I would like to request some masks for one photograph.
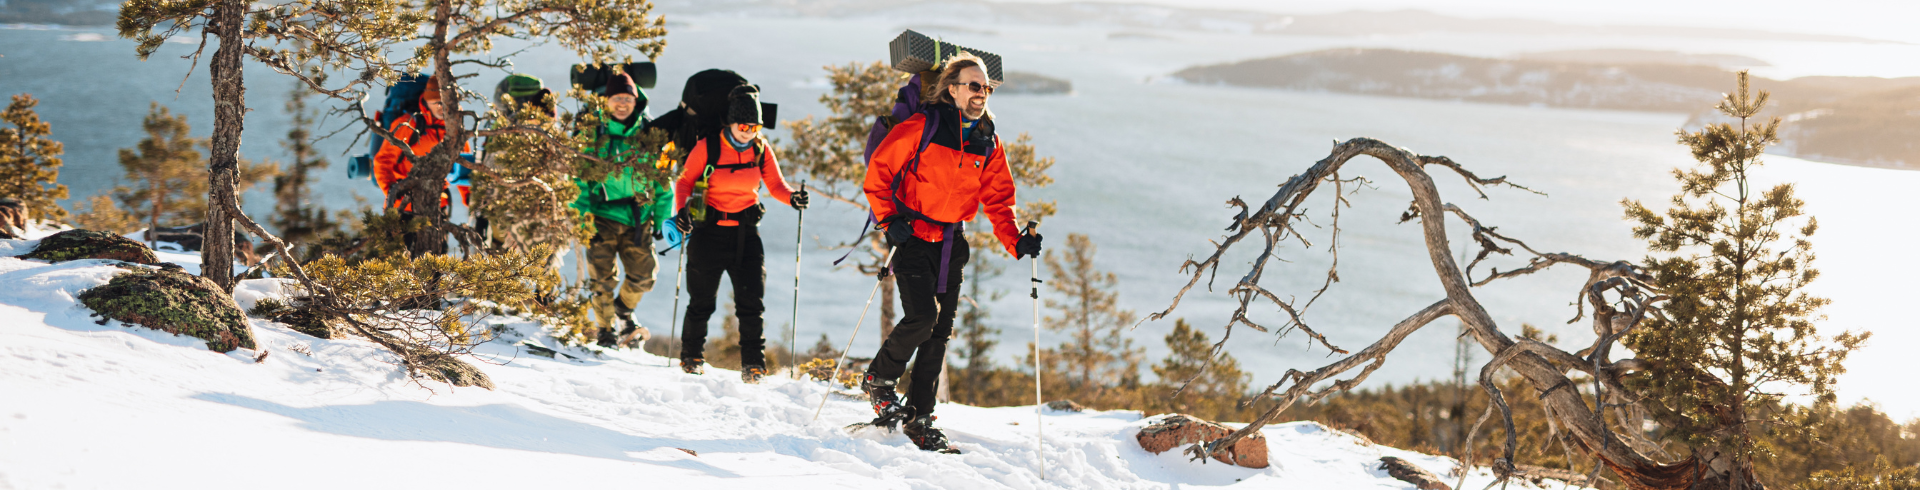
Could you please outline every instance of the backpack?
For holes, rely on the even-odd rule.
[[[373,112],[373,119],[380,122],[381,129],[393,128],[393,121],[405,117],[413,118],[415,128],[426,124],[420,116],[420,94],[427,91],[428,75],[416,73],[402,73],[399,80],[387,86],[387,99],[381,104],[381,108]],[[367,143],[367,154],[350,157],[347,161],[347,178],[352,179],[364,178],[378,186],[379,182],[373,178],[373,156],[380,153],[380,145],[387,142],[386,138],[374,136]],[[461,153],[460,158],[453,161],[453,168],[447,172],[447,181],[459,185],[468,185],[474,171],[459,163],[461,159],[473,160],[473,153]],[[407,147],[420,142],[420,131],[414,131],[412,136],[407,139]]]
[[[728,107],[728,97],[733,89],[750,83],[744,77],[730,70],[718,69],[708,69],[690,76],[683,87],[682,99],[678,107],[655,119],[646,128],[661,128],[669,134],[675,147],[691,149],[699,139],[711,135],[716,135],[725,128],[725,118]],[[777,104],[762,102],[763,118],[768,121],[765,129],[777,129]]]

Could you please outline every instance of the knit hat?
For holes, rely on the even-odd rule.
[[[429,77],[428,81],[423,90],[420,97],[422,103],[439,100],[441,96],[439,83],[437,78],[433,77]]]
[[[729,108],[726,121],[730,124],[764,124],[759,97],[759,88],[755,85],[743,85],[735,88],[729,94]]]
[[[632,95],[639,99],[644,99],[638,88],[633,82],[630,76],[623,72],[617,72],[608,78],[607,82],[603,90],[603,95],[610,98],[615,95],[624,94]]]

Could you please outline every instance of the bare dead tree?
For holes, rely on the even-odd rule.
[[[1328,156],[1292,178],[1256,210],[1236,197],[1227,203],[1239,209],[1213,253],[1203,260],[1187,260],[1180,270],[1191,277],[1165,310],[1149,316],[1148,321],[1168,317],[1191,289],[1206,277],[1210,285],[1228,251],[1257,232],[1263,247],[1249,268],[1226,292],[1238,302],[1214,351],[1218,352],[1237,325],[1281,335],[1297,329],[1343,358],[1309,372],[1290,369],[1260,395],[1245,401],[1272,400],[1274,405],[1245,427],[1221,439],[1191,447],[1186,452],[1198,460],[1223,451],[1242,438],[1257,431],[1301,399],[1312,403],[1356,386],[1378,369],[1406,336],[1443,317],[1454,316],[1464,323],[1473,340],[1494,356],[1481,368],[1479,383],[1500,411],[1506,431],[1504,454],[1492,464],[1502,483],[1515,474],[1513,413],[1492,377],[1501,368],[1509,369],[1534,386],[1561,439],[1578,451],[1596,459],[1595,474],[1601,466],[1612,470],[1629,489],[1727,488],[1725,457],[1711,448],[1695,448],[1692,454],[1674,459],[1640,432],[1646,411],[1637,405],[1640,398],[1622,384],[1622,377],[1647,368],[1641,360],[1609,358],[1615,344],[1651,315],[1661,315],[1656,305],[1666,299],[1642,269],[1627,261],[1604,262],[1566,253],[1541,252],[1480,223],[1460,207],[1443,201],[1426,166],[1439,166],[1459,175],[1485,200],[1485,186],[1505,186],[1532,192],[1501,177],[1483,179],[1449,158],[1421,155],[1366,137],[1337,142]],[[1347,203],[1342,187],[1356,182],[1339,178],[1339,171],[1353,158],[1364,155],[1382,161],[1409,185],[1414,200],[1401,222],[1419,219],[1430,261],[1446,295],[1398,322],[1373,343],[1353,354],[1333,345],[1303,319],[1306,308],[1337,281],[1339,208]],[[1587,269],[1589,276],[1577,289],[1581,309],[1570,323],[1586,318],[1589,307],[1595,335],[1592,345],[1574,354],[1538,341],[1511,337],[1502,331],[1470,289],[1495,280],[1525,275],[1563,264]],[[1305,300],[1287,300],[1259,284],[1281,246],[1290,240],[1312,248],[1300,225],[1308,220],[1302,204],[1325,184],[1334,186],[1334,208],[1328,250],[1335,256],[1324,284]],[[1456,261],[1444,226],[1450,213],[1469,226],[1479,251],[1464,272]],[[1525,266],[1507,271],[1491,269],[1477,282],[1470,277],[1473,268],[1494,254],[1513,255],[1517,249],[1530,260]],[[1276,330],[1255,322],[1247,313],[1256,303],[1277,308],[1288,320]],[[1589,374],[1597,403],[1590,404],[1568,375],[1572,370]]]

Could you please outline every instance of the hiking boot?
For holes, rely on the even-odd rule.
[[[680,367],[686,374],[700,375],[704,374],[704,358],[690,358],[684,357],[680,359]]]
[[[609,327],[598,329],[596,344],[603,348],[612,348],[616,346],[618,340],[614,332],[614,328]]]
[[[755,365],[744,366],[741,372],[741,377],[743,382],[750,384],[757,384],[767,375],[767,371],[763,366]]]
[[[959,450],[950,447],[949,441],[942,431],[931,426],[937,417],[929,415],[923,415],[907,421],[903,427],[903,431],[919,449],[947,454],[960,454]]]
[[[869,398],[872,407],[877,417],[872,425],[891,427],[899,421],[906,418],[906,409],[901,404],[895,390],[897,380],[881,380],[869,371],[862,376],[861,389]]]
[[[649,340],[651,336],[650,330],[645,327],[640,325],[629,316],[623,316],[625,325],[620,332],[617,341],[620,346],[628,349],[639,347]]]

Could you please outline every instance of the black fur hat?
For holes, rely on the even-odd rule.
[[[759,99],[759,88],[755,85],[743,85],[733,89],[728,96],[729,107],[726,121],[730,124],[765,124]]]

